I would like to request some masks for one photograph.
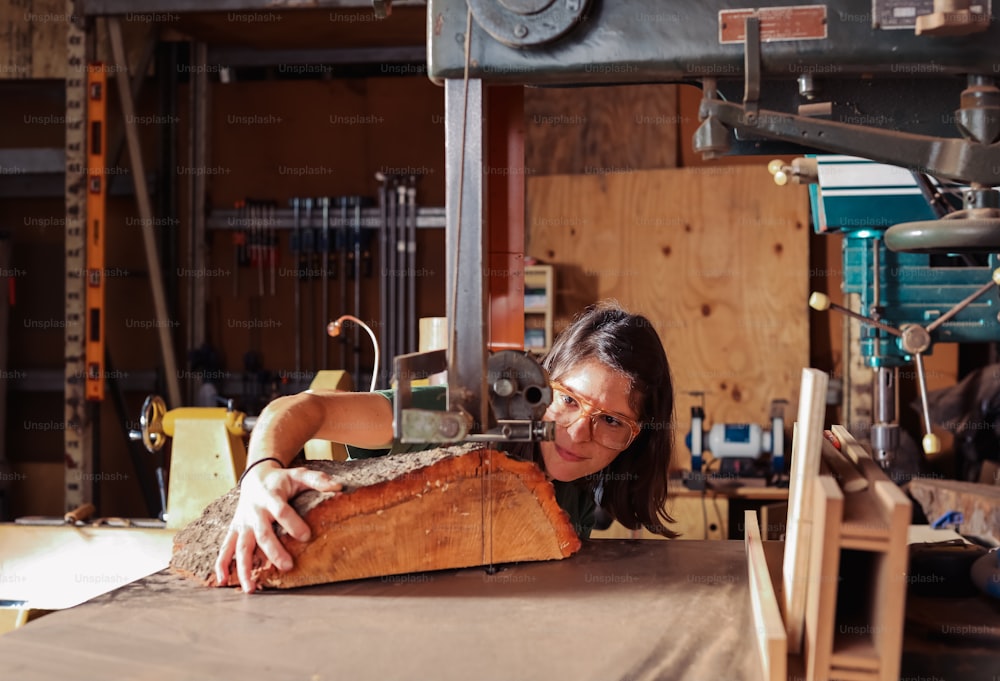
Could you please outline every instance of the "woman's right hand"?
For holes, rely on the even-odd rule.
[[[254,553],[258,547],[269,561],[281,571],[292,569],[293,559],[276,536],[274,522],[297,541],[309,541],[311,533],[309,527],[287,501],[306,488],[324,492],[335,492],[343,488],[325,473],[304,468],[281,469],[276,462],[264,462],[250,471],[242,481],[239,500],[229,529],[221,545],[215,565],[217,586],[229,586],[232,576],[232,563],[235,557],[237,581],[246,593],[253,593],[257,587],[252,575]]]

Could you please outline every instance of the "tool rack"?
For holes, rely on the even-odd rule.
[[[67,48],[65,174],[66,211],[64,257],[66,272],[64,303],[66,336],[63,384],[66,405],[63,432],[67,464],[64,489],[66,511],[93,500],[93,488],[81,482],[94,468],[99,376],[103,369],[103,344],[87,342],[84,317],[96,317],[96,299],[85,273],[97,263],[88,261],[87,238],[93,229],[88,223],[88,198],[87,153],[94,135],[87,125],[88,65],[95,61],[97,32],[94,19],[106,21],[114,58],[98,70],[108,75],[107,89],[117,80],[127,138],[126,153],[130,154],[135,177],[146,177],[133,116],[129,114],[153,56],[150,44],[136,63],[128,64],[122,44],[120,23],[125,19],[169,26],[183,15],[198,13],[229,13],[323,9],[334,11],[377,11],[380,4],[371,0],[319,0],[305,5],[294,0],[66,0]],[[193,166],[203,166],[207,157],[209,121],[208,90],[209,75],[219,64],[265,66],[279,61],[299,64],[321,62],[336,64],[424,59],[425,50],[422,45],[369,48],[285,49],[266,45],[238,48],[222,45],[211,55],[208,43],[197,41],[192,43],[188,116],[187,156]],[[159,318],[165,318],[164,290],[152,239],[152,214],[146,185],[135,183],[147,259]],[[187,178],[190,203],[186,216],[191,244],[205,244],[210,216],[206,216],[206,175],[193,173]],[[160,358],[171,406],[179,406],[183,398],[171,336],[163,326],[160,331]],[[184,341],[188,348],[202,347],[206,339],[206,320],[196,313],[191,318]],[[195,278],[189,287],[187,307],[192,310],[205,310],[207,295],[205,281]],[[192,248],[185,267],[196,272],[206,268],[205,248]],[[425,7],[424,0],[395,0],[394,7]],[[417,226],[438,225],[438,214],[421,215]],[[196,391],[192,388],[186,397],[189,401]]]

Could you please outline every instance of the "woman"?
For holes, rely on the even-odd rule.
[[[543,362],[552,380],[553,400],[544,417],[556,423],[554,440],[526,445],[554,483],[558,504],[568,512],[582,537],[589,536],[596,507],[594,491],[599,490],[602,507],[628,529],[643,527],[666,537],[676,536],[663,522],[673,522],[663,507],[667,496],[667,475],[672,454],[673,388],[667,359],[655,329],[646,318],[606,304],[590,307],[559,336]],[[257,546],[278,569],[291,569],[292,559],[279,542],[271,525],[276,522],[299,541],[309,540],[309,528],[286,501],[305,488],[328,492],[341,489],[325,473],[300,468],[284,469],[309,439],[318,438],[351,444],[353,457],[373,455],[359,448],[383,450],[392,443],[392,408],[390,400],[380,393],[303,393],[274,400],[260,415],[251,440],[238,506],[215,565],[218,584],[229,584],[231,563],[235,557],[239,582],[248,593],[257,588],[251,577],[252,557]]]

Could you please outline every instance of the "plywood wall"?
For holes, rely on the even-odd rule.
[[[807,195],[804,187],[776,187],[763,164],[756,166],[655,170],[613,174],[535,177],[528,180],[529,255],[556,264],[557,330],[585,305],[606,298],[616,299],[631,311],[646,315],[660,334],[671,362],[677,394],[678,449],[683,466],[688,459],[682,440],[690,425],[690,407],[698,402],[686,392],[704,390],[708,422],[756,422],[768,424],[771,399],[788,398],[788,421],[794,420],[801,369],[809,364],[808,261],[809,224]]]

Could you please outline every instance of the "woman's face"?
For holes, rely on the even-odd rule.
[[[556,424],[554,440],[540,442],[540,448],[546,471],[554,480],[572,481],[597,472],[609,465],[622,450],[607,447],[593,440],[591,419],[585,415],[566,427]],[[577,364],[558,380],[563,386],[597,409],[622,415],[639,422],[639,416],[630,405],[630,380],[625,376],[609,368],[598,360],[590,359]],[[551,405],[545,415],[545,420],[555,420]]]

